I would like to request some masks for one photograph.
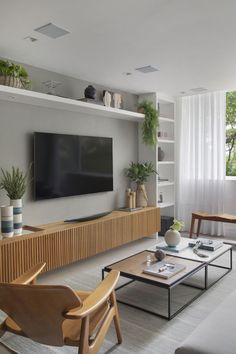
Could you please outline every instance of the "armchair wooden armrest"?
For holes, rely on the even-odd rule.
[[[45,267],[46,263],[39,263],[27,271],[22,275],[17,278],[13,281],[10,283],[15,284],[23,284],[25,285],[30,284],[34,284],[37,276],[42,270]]]
[[[83,302],[82,307],[70,310],[64,314],[65,318],[72,319],[79,319],[87,316],[95,311],[103,304],[104,304],[111,295],[114,290],[114,289],[119,278],[120,272],[115,270],[112,270],[108,275],[101,283]]]

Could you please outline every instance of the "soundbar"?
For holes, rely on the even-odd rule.
[[[71,223],[80,222],[91,221],[105,216],[110,214],[111,213],[113,212],[111,211],[107,211],[109,212],[106,212],[95,214],[88,216],[79,218],[71,219],[64,220],[65,223]]]

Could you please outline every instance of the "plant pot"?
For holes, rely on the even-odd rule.
[[[1,233],[3,238],[6,238],[11,237],[14,235],[13,222],[13,207],[11,206],[2,206],[1,209]]]
[[[22,199],[16,199],[10,201],[11,206],[13,206],[13,212],[14,230],[14,235],[21,235],[22,233]]]
[[[164,238],[165,238],[165,242],[166,242],[168,246],[173,247],[177,246],[180,242],[181,241],[181,237],[180,233],[176,230],[174,230],[170,229],[166,231]]]
[[[96,89],[91,85],[89,85],[85,90],[84,92],[85,98],[94,99],[96,98]]]
[[[147,207],[148,199],[145,186],[144,184],[139,184],[137,185],[136,198],[136,203],[137,207]]]
[[[165,156],[165,154],[163,150],[162,151],[161,147],[158,147],[158,161],[163,161]]]
[[[17,78],[13,76],[10,76],[0,75],[0,85],[4,85],[17,88],[22,88],[23,86],[21,81],[20,78]]]

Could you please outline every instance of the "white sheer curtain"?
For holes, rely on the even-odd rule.
[[[224,213],[224,192],[225,170],[225,107],[226,97],[225,92],[213,92],[209,93],[179,98],[177,104],[176,143],[176,171],[177,175],[176,200],[176,212],[177,218],[183,219],[185,223],[185,229],[189,230],[191,219],[191,213],[195,211],[205,211],[211,213]],[[201,232],[217,235],[224,235],[224,228],[223,223],[210,222],[204,221],[201,227]]]

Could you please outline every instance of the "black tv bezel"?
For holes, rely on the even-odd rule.
[[[92,194],[105,193],[114,191],[114,176],[113,155],[113,137],[105,136],[84,135],[72,134],[63,133],[45,132],[35,131],[33,134],[33,186],[33,197],[34,201],[43,201],[57,199],[75,197],[84,196]],[[36,173],[36,169],[35,156],[36,158],[35,140],[36,134],[40,134],[59,135],[72,136],[81,137],[102,138],[111,140],[111,144],[112,164],[112,189],[108,190],[101,191],[95,192],[90,192],[82,194],[77,194],[61,196],[56,197],[40,198],[36,196],[36,177],[35,179]]]

